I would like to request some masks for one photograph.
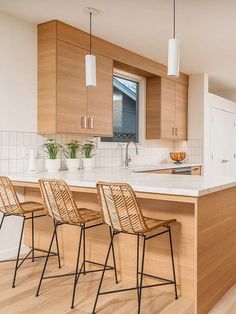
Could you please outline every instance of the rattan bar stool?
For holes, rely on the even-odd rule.
[[[74,308],[74,305],[76,288],[80,275],[94,272],[103,271],[103,266],[107,270],[114,270],[115,276],[115,282],[118,283],[117,277],[116,264],[113,245],[112,246],[113,259],[114,267],[106,265],[92,261],[86,259],[86,245],[85,230],[103,225],[105,225],[101,221],[101,216],[99,212],[85,208],[78,208],[73,198],[73,196],[67,184],[63,180],[47,179],[41,179],[39,182],[42,196],[47,215],[51,216],[55,222],[55,226],[48,252],[48,256],[46,259],[36,294],[38,296],[41,288],[42,280],[66,276],[74,276],[74,281],[72,297],[71,308]],[[69,273],[52,276],[44,276],[46,270],[48,259],[53,241],[56,234],[57,227],[64,224],[71,225],[80,227],[80,234],[77,257],[75,271],[74,273]],[[98,269],[86,270],[86,263],[101,267]],[[83,243],[83,259],[81,263],[80,259],[81,247]],[[110,234],[111,236],[111,229]]]
[[[98,182],[97,185],[98,196],[104,223],[108,224],[112,229],[112,235],[105,262],[105,264],[100,281],[92,314],[95,313],[99,295],[100,295],[133,290],[137,290],[138,310],[137,312],[140,313],[142,296],[142,289],[165,285],[173,284],[175,291],[175,298],[178,298],[177,292],[174,260],[170,224],[176,221],[175,219],[163,220],[154,219],[143,216],[141,209],[139,205],[134,191],[128,184],[122,183],[118,183]],[[113,243],[114,237],[120,233],[124,233],[137,236],[137,257],[136,286],[130,288],[108,291],[101,292],[101,288],[104,278],[107,263]],[[145,273],[144,269],[145,253],[146,241],[165,233],[169,234],[170,251],[172,264],[173,280],[168,279],[155,276]],[[160,283],[149,285],[143,285],[143,277],[145,276],[162,281]],[[143,237],[142,259],[141,264],[141,271],[139,264],[139,247],[140,237]],[[148,232],[161,228],[160,232],[147,236]]]
[[[19,216],[23,218],[19,244],[17,254],[17,258],[13,259],[1,260],[0,263],[5,262],[9,262],[16,261],[14,272],[12,287],[15,287],[17,272],[20,267],[26,259],[31,259],[33,263],[36,258],[41,258],[47,256],[35,256],[35,252],[40,252],[47,253],[46,251],[39,249],[35,248],[34,241],[34,219],[36,219],[45,216],[45,214],[37,214],[35,217],[35,213],[42,211],[44,208],[42,204],[35,202],[20,202],[17,195],[12,183],[10,179],[4,176],[0,176],[0,212],[2,212],[2,217],[0,225],[0,231],[2,227],[5,218],[12,216]],[[31,219],[32,233],[32,240],[31,249],[25,257],[20,258],[20,254],[23,237],[24,228],[25,226],[25,221]],[[60,268],[60,259],[58,245],[57,236],[56,234],[57,253],[50,253],[50,256],[58,256],[58,262]]]

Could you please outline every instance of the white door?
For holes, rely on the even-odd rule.
[[[236,153],[235,149],[236,147],[235,143],[236,141],[235,115],[234,113],[215,108],[212,109],[211,130],[211,140],[212,162],[211,173],[215,176],[236,176],[236,166],[235,168],[236,160]]]

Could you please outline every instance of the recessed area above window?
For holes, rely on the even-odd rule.
[[[113,137],[105,137],[101,138],[101,142],[119,142],[138,141],[138,113],[139,87],[139,83],[125,78],[114,75],[113,78]]]

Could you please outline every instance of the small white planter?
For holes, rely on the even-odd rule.
[[[61,159],[46,159],[46,165],[45,163],[46,169],[49,172],[56,172],[60,170],[61,166]]]
[[[66,166],[69,172],[70,171],[78,171],[78,170],[80,166],[80,159],[78,158],[73,158],[75,159],[69,158],[67,159],[66,160]]]
[[[83,158],[83,168],[86,169],[91,169],[95,168],[95,158]]]

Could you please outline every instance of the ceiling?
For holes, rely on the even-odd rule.
[[[93,7],[99,10],[100,14],[94,17],[93,24],[93,33],[98,36],[150,58],[164,64],[167,64],[167,43],[172,31],[172,0],[0,0],[0,10],[22,18],[33,23],[39,23],[53,19],[58,19],[86,31],[89,25],[88,16],[83,12],[84,7]],[[181,71],[189,74],[196,73],[208,73],[210,78],[210,90],[236,89],[236,42],[235,38],[236,22],[236,0],[176,0],[176,35],[181,41]]]

